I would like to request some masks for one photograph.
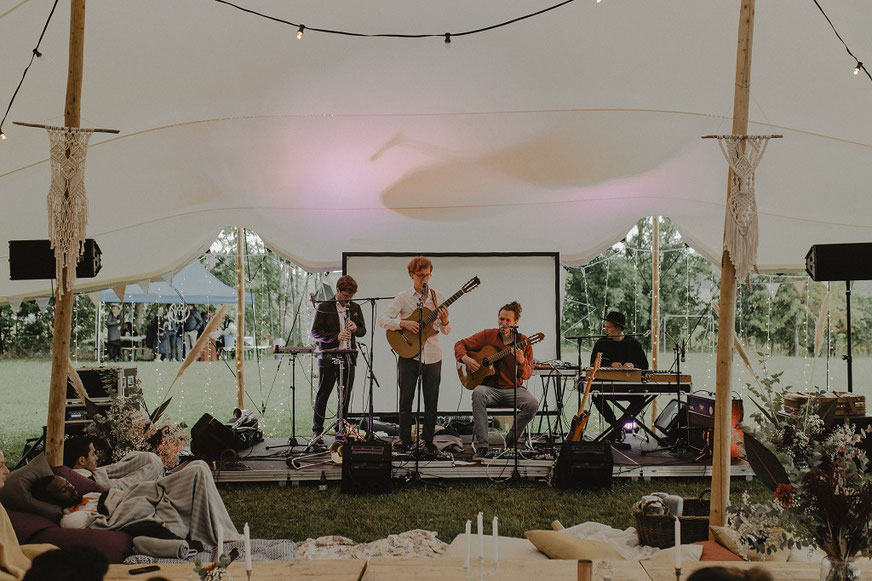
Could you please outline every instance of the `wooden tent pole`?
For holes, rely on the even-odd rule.
[[[659,340],[660,332],[659,328],[660,314],[660,303],[659,299],[660,291],[660,239],[659,216],[652,216],[652,296],[651,319],[651,343],[652,349],[651,370],[658,370],[659,346]],[[657,399],[655,397],[651,407],[651,422],[652,426],[656,420],[658,413]]]
[[[718,340],[716,360],[716,381],[715,414],[711,492],[710,525],[725,526],[730,489],[730,449],[732,429],[731,422],[731,381],[733,342],[735,331],[736,301],[736,271],[725,249],[722,254]],[[739,20],[732,134],[737,135],[747,134],[749,111],[750,83],[755,0],[742,0]],[[727,200],[730,196],[731,175],[728,175]],[[740,147],[745,148],[744,141]]]
[[[61,289],[72,288],[75,278],[75,265],[68,265],[63,268],[61,279],[57,281],[55,312],[53,331],[52,361],[49,398],[46,426],[46,456],[50,465],[55,466],[62,464],[67,377],[70,345],[72,314],[76,294],[71,290],[62,293]],[[84,34],[85,20],[85,0],[71,0],[70,32],[68,74],[65,104],[65,127],[80,127],[80,110],[83,75]]]
[[[244,227],[238,227],[237,232],[237,325],[236,360],[237,406],[240,410],[244,408],[244,355],[245,311],[244,288],[244,259],[243,250],[245,242],[244,235]]]

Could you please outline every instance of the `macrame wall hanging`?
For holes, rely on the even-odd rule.
[[[88,216],[88,202],[85,189],[84,170],[88,143],[93,130],[46,126],[50,144],[51,183],[47,199],[49,236],[56,260],[56,276],[59,294],[71,290],[75,277],[69,277],[61,284],[63,269],[67,267],[74,269],[84,249]]]
[[[51,182],[47,199],[48,221],[48,234],[55,256],[58,285],[58,295],[71,290],[74,282],[74,276],[70,276],[61,284],[63,269],[68,266],[71,270],[75,268],[84,249],[88,211],[88,203],[85,190],[84,175],[85,162],[89,140],[93,133],[105,133],[118,134],[119,130],[109,129],[94,129],[72,128],[20,122],[15,121],[15,125],[46,129],[49,138],[50,150]]]
[[[709,135],[702,138],[716,138],[731,169],[730,195],[727,204],[724,246],[735,269],[737,280],[750,282],[750,274],[757,271],[758,222],[755,189],[755,171],[771,138],[781,138],[781,135]]]

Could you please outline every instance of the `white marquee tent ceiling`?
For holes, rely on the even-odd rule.
[[[716,262],[720,257],[727,169],[716,143],[700,135],[730,132],[739,5],[738,0],[581,0],[528,21],[452,41],[360,39],[309,33],[297,41],[294,29],[248,15],[210,0],[88,0],[82,125],[121,129],[120,136],[94,135],[85,172],[91,211],[88,233],[104,250],[104,267],[98,279],[79,281],[81,289],[102,288],[179,269],[206,248],[223,226],[242,225],[258,232],[272,248],[312,270],[338,267],[342,251],[559,251],[565,263],[584,263],[622,237],[640,216],[669,215],[693,247]],[[785,138],[772,143],[758,171],[762,269],[799,268],[811,243],[872,240],[872,199],[869,194],[872,147],[872,82],[851,74],[854,65],[811,0],[758,0],[753,55],[750,133],[783,133]],[[441,33],[490,25],[550,5],[552,1],[480,0],[417,0],[323,1],[237,0],[245,6],[311,26],[369,32]],[[46,135],[40,130],[7,125],[0,147],[0,297],[31,297],[46,289],[46,281],[8,281],[7,240],[47,237],[45,201],[49,180]],[[41,49],[47,59],[35,62],[9,119],[61,124],[66,76],[69,6],[61,0]],[[13,92],[51,6],[50,0],[0,0],[0,99]],[[820,1],[854,52],[872,64],[872,4],[866,0]]]

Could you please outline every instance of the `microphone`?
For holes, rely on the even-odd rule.
[[[422,294],[425,295],[427,294],[428,290],[428,284],[425,280],[423,283],[422,281]]]
[[[313,307],[316,307],[315,293],[311,292],[313,293],[310,293],[310,299],[312,303]]]
[[[680,358],[681,362],[685,362],[685,352],[686,346],[685,341],[682,341],[681,345],[681,349]]]

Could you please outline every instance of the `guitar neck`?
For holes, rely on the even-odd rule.
[[[514,347],[510,346],[495,354],[491,356],[486,358],[487,364],[491,364],[496,362],[505,357],[512,352],[513,348]],[[518,342],[517,347],[521,349],[525,348],[528,343],[529,343],[529,339],[525,339]]]
[[[440,307],[448,307],[465,293],[462,289],[444,301],[435,309],[425,316],[423,320],[425,326],[431,324],[439,316],[438,309]],[[424,300],[426,301],[426,297]]]

